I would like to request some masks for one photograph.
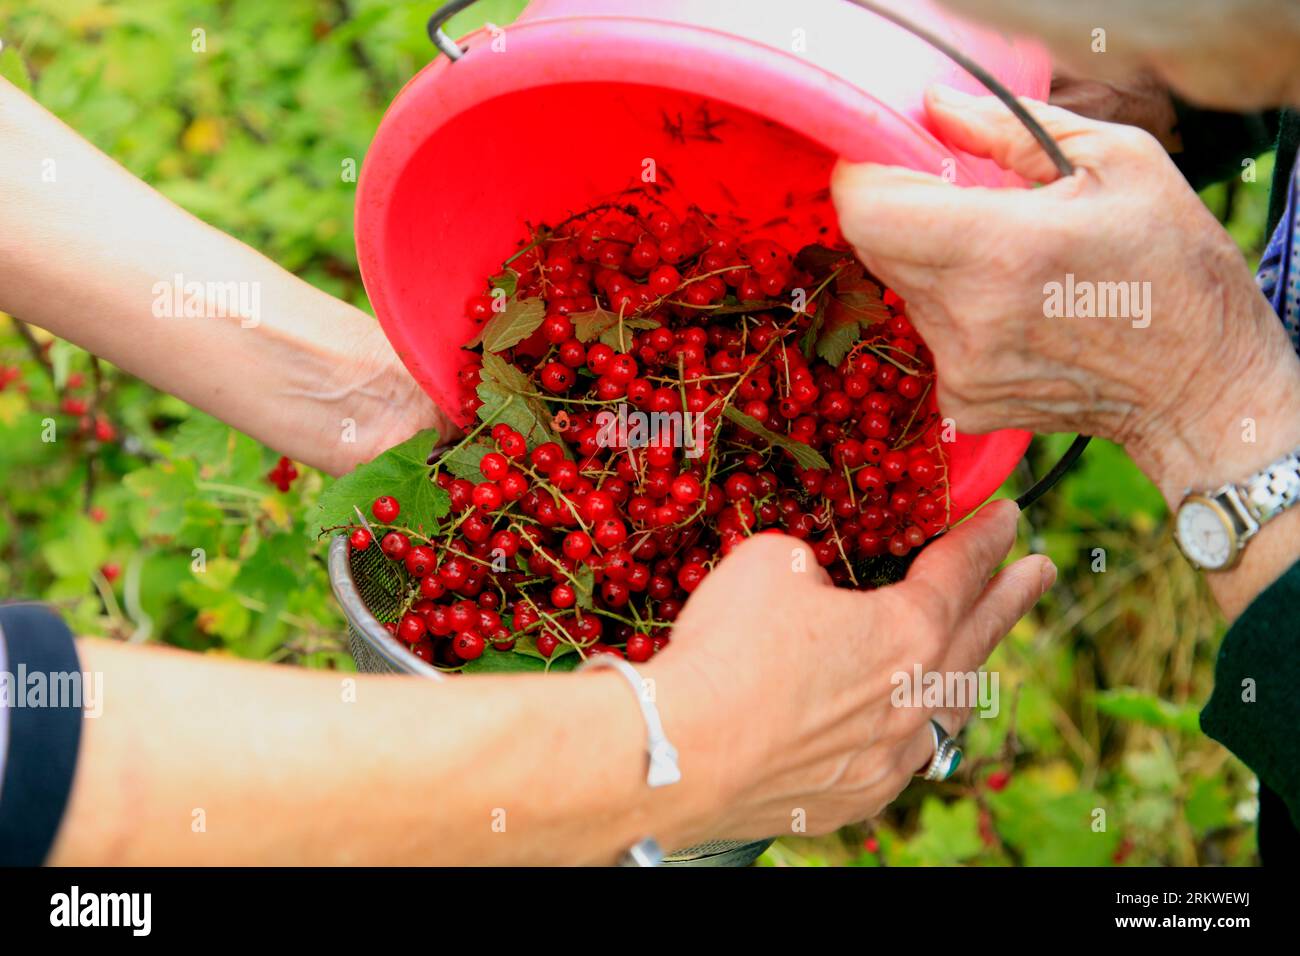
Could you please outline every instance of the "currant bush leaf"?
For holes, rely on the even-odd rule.
[[[597,309],[572,316],[575,337],[586,344],[597,339],[615,349],[621,349],[619,338],[619,314],[598,307]],[[626,334],[628,330],[641,331],[659,327],[659,323],[643,317],[624,317],[622,323],[624,334],[624,346],[630,344],[630,336]]]
[[[854,263],[843,270],[836,278],[834,300],[864,327],[869,327],[888,320],[891,314],[883,299],[884,288],[868,275],[860,264]]]
[[[504,408],[494,420],[509,424],[523,435],[531,448],[547,441],[554,441],[564,449],[567,456],[572,457],[566,445],[554,432],[552,426],[553,416],[527,376],[512,364],[491,353],[483,353],[483,380],[477,393],[484,403],[479,410],[480,419],[485,421],[504,405],[504,398],[496,386],[514,396],[511,406],[522,404],[524,410],[516,411],[512,408]]]
[[[593,606],[594,584],[594,572],[591,565],[584,563],[574,572],[576,601],[578,607],[584,610],[591,610]]]
[[[853,258],[846,250],[836,249],[816,244],[812,244],[801,248],[794,258],[794,264],[797,269],[807,272],[819,281],[832,274],[839,265]]]
[[[319,499],[316,526],[322,528],[356,524],[354,506],[366,513],[373,500],[383,494],[396,497],[401,506],[400,523],[404,526],[430,534],[438,528],[438,519],[448,514],[451,505],[447,494],[431,480],[427,458],[430,451],[440,440],[437,430],[426,430],[339,478],[329,485]]]
[[[511,393],[499,383],[491,380],[483,380],[478,387],[477,393],[482,403],[478,412],[481,421],[506,424],[523,435],[530,450],[540,444],[551,441],[562,444],[550,429],[551,416],[539,400]]]
[[[659,324],[653,320],[641,318],[624,318],[621,328],[617,323],[600,334],[599,341],[618,351],[627,351],[631,349],[632,332],[658,328]]]
[[[187,503],[199,495],[195,462],[185,459],[177,459],[170,462],[162,462],[124,476],[123,483],[133,494],[129,509],[132,524],[139,535],[175,536],[185,520]]]
[[[446,453],[440,459],[441,465],[454,476],[477,482],[482,480],[480,465],[483,457],[495,449],[483,440],[470,443],[460,445]]]
[[[0,50],[0,76],[8,80],[19,89],[30,95],[32,91],[30,75],[23,60],[19,54],[16,46],[5,44]]]
[[[524,640],[520,638],[516,645],[516,649],[511,651],[497,651],[489,645],[480,657],[465,664],[460,672],[468,674],[536,673],[572,671],[582,660],[570,646],[571,653],[560,656],[565,647],[557,648],[554,657],[548,661],[537,652],[527,653],[520,652],[519,645]]]
[[[528,377],[517,367],[494,353],[485,352],[482,357],[482,376],[496,382],[516,394],[527,396],[537,394]]]
[[[513,298],[517,291],[519,275],[513,269],[506,269],[501,273],[491,278],[490,283],[491,287],[495,290],[500,289],[508,298]]]
[[[543,663],[549,671],[570,671],[579,665],[583,659],[574,645],[569,643],[560,643],[553,651],[548,659],[538,649],[536,643],[536,633],[529,633],[518,637],[511,653]]]
[[[832,366],[838,367],[861,337],[862,327],[855,317],[846,310],[834,308],[834,304],[829,311],[824,329],[820,333],[816,342],[816,354]]]
[[[471,345],[481,341],[484,352],[499,352],[512,347],[532,335],[541,325],[545,318],[545,305],[541,298],[528,298],[509,301],[504,311],[494,314],[482,328],[479,339]]]
[[[806,469],[829,469],[830,465],[817,450],[806,444],[769,430],[754,418],[741,412],[733,406],[728,406],[723,410],[723,415],[738,425],[774,447],[778,447],[788,452],[798,465]]]

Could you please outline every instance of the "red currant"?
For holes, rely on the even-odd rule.
[[[394,522],[400,513],[400,506],[397,500],[390,496],[381,496],[372,503],[372,513],[375,519],[384,524],[390,524]]]

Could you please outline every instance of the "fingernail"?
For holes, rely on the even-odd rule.
[[[995,507],[999,508],[1013,518],[1018,519],[1020,513],[1020,509],[1016,501],[1008,498],[1009,499],[999,499],[993,503]]]
[[[932,100],[942,105],[949,106],[963,106],[970,103],[974,98],[969,94],[950,86],[942,84],[935,84],[928,88],[928,93]]]
[[[1053,586],[1057,578],[1058,570],[1052,561],[1048,558],[1044,557],[1042,569],[1042,591],[1045,592]]]

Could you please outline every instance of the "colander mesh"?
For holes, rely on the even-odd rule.
[[[350,550],[349,566],[358,595],[369,611],[382,623],[397,623],[410,583],[407,573],[398,563],[388,558],[378,546],[373,545],[362,551]]]

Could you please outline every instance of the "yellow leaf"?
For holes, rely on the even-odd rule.
[[[260,503],[268,518],[277,526],[284,529],[292,528],[293,518],[283,497],[278,495],[268,495],[262,499]]]
[[[26,410],[27,406],[27,399],[15,389],[0,392],[0,423],[11,427]]]
[[[197,117],[182,134],[181,145],[185,152],[193,154],[210,155],[219,151],[224,144],[224,134],[221,121],[211,117]]]
[[[1079,786],[1079,779],[1073,768],[1066,761],[1055,761],[1039,769],[1036,774],[1048,790],[1053,793],[1062,794],[1074,792]]]

